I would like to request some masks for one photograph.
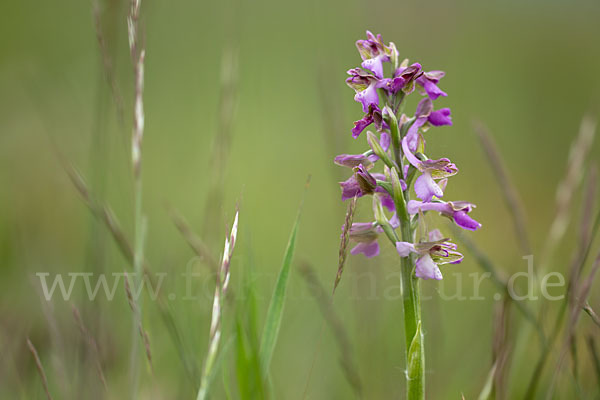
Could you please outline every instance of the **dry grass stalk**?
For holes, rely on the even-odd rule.
[[[566,301],[562,303],[549,337],[548,343],[544,348],[537,363],[528,387],[526,397],[530,399],[534,397],[539,384],[541,375],[550,354],[550,350],[557,339],[559,335],[563,320],[569,306],[573,307],[577,307],[577,302],[572,300],[577,298],[577,282],[569,281],[567,286]],[[576,248],[572,258],[573,260],[570,267],[570,271],[577,269],[581,270],[586,262],[592,247],[593,240],[600,227],[600,212],[598,212],[591,229],[588,241],[584,244],[583,248]]]
[[[540,266],[540,276],[546,272],[548,260],[551,258],[552,253],[560,240],[564,235],[568,226],[569,222],[573,196],[579,186],[583,175],[584,167],[587,157],[594,139],[596,127],[596,122],[586,115],[582,121],[578,136],[572,144],[570,149],[566,174],[558,186],[556,196],[556,214],[550,229],[542,254],[542,258]]]
[[[585,192],[583,197],[582,212],[580,222],[579,237],[581,242],[586,243],[591,239],[592,231],[593,213],[597,198],[598,172],[598,167],[595,162],[591,162],[589,167],[585,185]]]
[[[584,310],[590,317],[595,324],[599,327],[600,327],[600,318],[593,309],[587,301],[583,308],[583,312]]]
[[[535,316],[529,307],[520,301],[514,301],[508,289],[506,276],[502,273],[503,269],[497,267],[478,246],[457,227],[453,223],[448,226],[453,232],[457,238],[467,249],[475,259],[475,260],[485,272],[489,272],[492,282],[506,294],[506,298],[512,301],[515,306],[535,329],[542,344],[546,347],[547,340],[542,328]]]
[[[510,316],[510,300],[506,296],[503,302],[497,305],[495,314],[494,325],[493,350],[492,355],[494,368],[493,379],[493,387],[496,399],[501,400],[506,398],[506,367],[508,364],[510,356],[510,346],[508,341],[508,337]]]
[[[547,399],[551,399],[553,395],[555,384],[569,349],[573,341],[577,324],[582,310],[584,309],[592,284],[596,274],[600,268],[600,252],[596,258],[589,274],[585,279],[576,286],[575,293],[576,298],[570,310],[570,315],[567,327],[567,333],[561,350],[547,394]]]
[[[123,100],[118,87],[114,70],[112,58],[109,51],[102,26],[102,12],[98,0],[92,0],[92,11],[93,15],[95,32],[101,56],[103,69],[106,80],[110,88],[111,92],[117,111],[117,116],[120,123],[122,123],[124,119],[123,115],[124,111]]]
[[[599,357],[596,349],[594,337],[590,334],[587,341],[590,355],[591,356],[595,371],[597,380],[597,387],[600,387],[600,357]]]
[[[339,250],[338,268],[337,271],[333,289],[333,293],[334,293],[341,279],[343,271],[347,256],[349,240],[349,233],[352,226],[353,219],[356,207],[357,197],[355,196],[351,201],[348,206],[344,224],[342,230],[341,240]]]
[[[190,225],[180,213],[170,206],[167,206],[168,212],[173,222],[181,234],[197,256],[202,260],[207,263],[213,272],[218,272],[219,265],[212,255],[210,250],[206,243],[198,236],[193,231]]]
[[[129,263],[133,265],[134,259],[134,255],[133,248],[112,209],[107,205],[94,198],[90,191],[86,182],[79,172],[71,165],[63,162],[63,166],[73,184],[77,190],[85,204],[95,217],[101,220],[106,226],[120,250],[123,256],[127,259]]]
[[[474,129],[480,140],[481,145],[491,165],[491,169],[495,176],[501,189],[501,193],[505,201],[508,211],[512,217],[515,230],[522,252],[526,255],[532,254],[531,247],[526,227],[527,224],[523,205],[517,190],[516,189],[510,178],[501,156],[487,128],[481,123],[474,123]]]
[[[104,389],[108,391],[108,387],[103,371],[101,363],[101,356],[97,342],[93,335],[89,331],[85,326],[82,319],[78,309],[73,305],[72,310],[73,316],[78,327],[85,341],[90,348],[94,356],[95,362],[95,366],[100,380],[104,388]]]
[[[32,355],[33,355],[37,370],[41,378],[44,391],[48,400],[53,400],[49,390],[47,377],[37,351],[35,347],[28,337],[27,339],[27,345]]]
[[[144,345],[146,358],[149,364],[152,375],[154,376],[154,370],[152,360],[152,355],[150,347],[149,339],[147,333],[143,327],[143,325],[138,304],[131,291],[131,287],[129,282],[130,278],[125,279],[125,288],[126,294],[130,308],[134,315],[134,319],[137,324],[137,331]]]
[[[584,259],[587,255],[586,248],[591,245],[593,238],[594,231],[593,226],[593,215],[596,196],[596,190],[598,174],[596,166],[592,165],[589,170],[584,187],[585,191],[583,197],[582,212],[579,229],[579,247],[573,257],[573,261],[569,271],[569,285],[567,289],[567,296],[569,300],[569,305],[573,305],[574,296],[570,295],[580,278],[581,272],[584,265]]]
[[[209,184],[208,196],[204,212],[204,218],[202,230],[202,236],[206,238],[213,236],[215,227],[220,225],[217,219],[219,214],[213,211],[220,208],[223,202],[223,193],[224,187],[223,182],[230,151],[233,134],[233,127],[237,106],[239,73],[238,62],[238,52],[232,46],[225,49],[222,56],[221,67],[220,94],[218,109],[217,129],[213,138],[210,166],[212,172]]]
[[[143,100],[144,82],[144,69],[145,49],[140,37],[140,14],[141,0],[131,0],[129,14],[127,19],[130,55],[133,66],[134,78],[134,106],[131,142],[131,157],[133,174],[134,194],[134,250],[133,261],[135,276],[140,285],[143,281],[143,273],[145,228],[145,220],[142,209],[142,146],[145,120]],[[132,397],[136,399],[139,375],[138,348],[136,329],[144,337],[141,319],[141,305],[137,305],[132,326],[131,367],[130,365]]]
[[[59,151],[55,148],[57,156],[85,204],[93,215],[105,224],[118,248],[133,269],[134,263],[134,254],[132,245],[124,232],[118,219],[110,207],[104,204],[94,197],[90,191],[84,179],[64,158]],[[181,361],[185,368],[187,376],[191,382],[196,383],[196,372],[197,367],[194,358],[189,357],[188,352],[184,347],[181,332],[174,319],[164,295],[163,291],[158,291],[158,295],[156,303],[159,309],[162,318],[177,349]],[[153,287],[157,287],[148,261],[143,259],[143,273],[149,284]]]
[[[40,298],[42,312],[46,320],[48,328],[52,351],[50,357],[51,368],[56,377],[57,389],[59,390],[62,397],[66,397],[69,392],[71,383],[65,362],[67,352],[65,344],[64,335],[60,331],[59,324],[56,318],[53,302],[45,300],[42,289],[38,283],[31,277],[31,283]]]

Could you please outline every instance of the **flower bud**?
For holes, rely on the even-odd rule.
[[[377,185],[376,179],[369,173],[365,167],[362,164],[354,168],[356,179],[357,182],[361,191],[364,195],[371,194],[374,192]]]

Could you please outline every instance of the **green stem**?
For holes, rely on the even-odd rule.
[[[405,336],[407,376],[407,400],[424,400],[425,396],[424,381],[424,369],[425,363],[420,301],[419,284],[414,272],[414,257],[401,257],[401,270]],[[406,206],[406,201],[409,195],[408,191],[402,192],[397,171],[392,168],[391,175],[394,201],[397,214],[401,224],[401,237],[404,242],[414,243],[414,232]]]
[[[404,323],[405,335],[405,357],[407,372],[407,400],[425,400],[425,358],[422,328],[419,284],[418,280],[414,274],[415,260],[413,256],[401,258],[401,269]],[[409,199],[409,190],[403,191],[401,187],[399,175],[403,172],[403,163],[401,147],[401,141],[409,125],[400,128],[398,124],[398,114],[395,110],[394,114],[387,114],[387,121],[390,127],[392,142],[392,149],[395,161],[400,169],[390,168],[392,188],[392,195],[395,205],[396,212],[401,223],[401,235],[402,241],[414,243],[414,231],[406,206]],[[402,104],[403,95],[394,109],[399,109]]]
[[[136,293],[141,293],[140,289],[143,281],[143,258],[145,227],[145,223],[142,211],[142,190],[141,167],[137,174],[134,175],[134,257],[133,261],[134,271],[134,277],[132,281],[136,284],[132,286],[132,299],[137,308],[133,310],[132,331],[132,342],[130,358],[131,384],[132,398],[137,398],[138,394],[139,375],[139,345],[140,347],[139,338],[141,325],[142,305],[142,299],[136,298]]]
[[[425,364],[424,349],[424,343],[422,334],[421,323],[420,290],[418,279],[414,275],[414,257],[405,257],[401,259],[401,270],[404,316],[405,339],[406,351],[406,363],[408,371],[407,392],[407,400],[421,400],[425,398],[424,393],[424,368]],[[415,234],[411,228],[410,221],[406,220],[402,224],[401,232],[403,241],[412,242]]]

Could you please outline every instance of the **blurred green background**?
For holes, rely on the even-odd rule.
[[[179,276],[194,255],[170,220],[165,203],[179,210],[219,258],[226,224],[231,223],[236,203],[240,202],[240,240],[231,266],[234,292],[240,292],[241,278],[251,259],[255,267],[260,327],[308,174],[313,175],[301,220],[295,266],[308,261],[329,292],[337,268],[339,235],[345,211],[336,182],[348,176],[331,162],[336,154],[363,151],[366,139],[351,140],[350,127],[362,114],[345,82],[345,71],[361,62],[353,43],[369,29],[396,43],[401,57],[447,73],[440,86],[450,95],[435,104],[452,109],[454,126],[433,129],[427,138],[431,157],[448,156],[462,169],[447,188],[447,199],[466,199],[479,205],[473,215],[484,227],[468,235],[507,273],[526,269],[499,189],[472,128],[472,120],[482,120],[490,129],[523,200],[535,256],[539,254],[555,212],[556,185],[563,177],[570,147],[585,113],[596,117],[600,108],[600,4],[596,1],[320,1],[298,2],[265,0],[208,2],[143,0],[142,10],[146,49],[144,168],[144,212],[148,218],[147,256],[155,270],[169,273],[163,290],[183,296],[185,288]],[[129,235],[132,231],[132,199],[129,151],[133,86],[126,31],[127,4],[119,0],[100,1],[100,20],[117,87],[124,104],[122,122],[106,79],[90,1],[67,0],[59,2],[4,2],[0,4],[0,398],[42,398],[43,391],[25,341],[29,336],[38,349],[56,398],[75,393],[74,398],[103,398],[70,309],[75,304],[98,339],[111,398],[127,398],[131,313],[121,286],[114,301],[89,304],[78,285],[71,301],[42,301],[35,272],[94,271],[98,264],[106,273],[129,269],[105,228],[91,216],[59,162],[59,153],[80,170],[97,195],[111,205]],[[350,257],[334,305],[347,331],[367,399],[399,398],[404,390],[401,301],[389,297],[400,262],[389,244],[375,260]],[[441,300],[439,283],[423,282],[423,291],[432,298],[424,302],[429,399],[476,398],[490,369],[495,288],[488,280],[480,286],[484,301]],[[353,394],[338,364],[339,350],[297,268],[293,270],[280,337],[271,366],[272,399],[349,399]],[[144,370],[141,391],[143,398],[190,398],[196,394],[154,305],[146,301],[144,319],[153,352],[154,376]],[[206,276],[194,289],[205,296],[194,302],[177,299],[170,303],[191,356],[200,366],[206,352],[213,281],[203,265],[194,266]],[[230,140],[215,139],[223,133],[221,76],[226,52],[237,54],[238,75],[234,111],[225,117],[231,121]],[[510,389],[521,394],[540,351],[534,337],[511,368]],[[445,268],[444,287],[452,288],[460,278],[466,295],[473,294],[471,273],[481,270],[468,253],[462,264]],[[552,258],[551,270],[565,272],[577,240],[572,226]],[[597,386],[585,345],[581,345],[582,385],[587,391]],[[371,220],[367,199],[358,210],[357,221]],[[581,319],[581,336],[599,331],[585,318]],[[217,181],[224,195],[207,205]],[[560,386],[561,398],[573,398],[573,388]],[[221,144],[227,157],[223,163],[213,153]],[[225,398],[219,377],[213,398]],[[576,196],[572,212],[577,222],[581,201]],[[225,341],[234,331],[231,320],[225,326]],[[559,302],[548,304],[548,314],[554,313]],[[598,304],[600,297],[592,291],[591,304]],[[597,156],[600,147],[596,141],[590,154]],[[514,310],[516,327],[523,320]],[[234,313],[231,303],[224,313]]]

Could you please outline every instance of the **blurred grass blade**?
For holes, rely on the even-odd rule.
[[[236,323],[236,361],[237,380],[239,395],[242,400],[259,399],[263,399],[265,394],[258,353],[258,346],[255,347],[244,329],[239,314]]]
[[[81,317],[79,310],[72,304],[72,310],[73,316],[83,338],[86,345],[90,348],[93,355],[94,360],[96,369],[100,380],[103,386],[104,390],[108,392],[108,388],[106,380],[104,374],[101,362],[101,356],[96,339],[86,327]]]
[[[539,275],[543,275],[547,269],[549,261],[558,243],[566,231],[569,221],[570,213],[573,197],[578,188],[581,181],[587,156],[591,149],[595,134],[596,126],[596,121],[589,116],[585,116],[582,121],[578,135],[572,144],[569,153],[567,165],[567,170],[565,176],[558,186],[556,196],[556,214],[551,226],[549,232],[542,254]]]
[[[592,358],[593,363],[597,381],[597,387],[600,388],[600,359],[598,355],[594,338],[591,334],[588,338],[588,342],[589,352]]]
[[[216,129],[213,139],[210,161],[211,171],[204,213],[204,219],[201,232],[202,236],[210,243],[210,239],[220,234],[218,219],[219,214],[213,211],[220,209],[223,203],[224,187],[223,182],[231,148],[231,144],[233,136],[239,86],[239,58],[237,46],[232,44],[225,47],[222,54],[219,94],[218,116]]]
[[[244,270],[243,278],[244,280],[243,297],[239,299],[236,309],[236,367],[238,392],[241,400],[265,399],[265,392],[259,359],[259,344],[256,321],[256,301],[254,269],[254,264],[252,254],[252,246],[249,239],[246,243],[247,264]]]
[[[353,353],[348,335],[343,323],[333,306],[332,297],[328,296],[325,289],[319,280],[314,270],[309,263],[305,261],[300,266],[300,270],[305,281],[312,296],[318,304],[321,314],[329,326],[338,345],[341,355],[339,360],[346,379],[352,387],[359,398],[362,398],[362,384],[353,357]]]
[[[566,295],[570,306],[572,307],[575,301],[574,291],[579,280],[584,264],[583,259],[587,257],[586,248],[595,234],[595,230],[597,226],[593,224],[594,220],[593,216],[595,203],[596,193],[597,170],[595,164],[592,164],[589,169],[584,186],[584,189],[578,237],[579,244],[574,253],[569,270],[568,283]]]
[[[478,400],[484,400],[493,399],[493,395],[494,377],[496,373],[497,364],[495,362],[487,376],[487,377],[483,388],[478,398]]]
[[[208,380],[208,386],[210,387],[214,381],[217,375],[217,372],[223,369],[226,357],[230,350],[234,341],[234,337],[230,337],[224,344],[221,349],[221,350],[217,355],[214,362],[213,367],[209,374],[207,378]]]
[[[590,305],[589,303],[586,303],[583,308],[583,309],[590,317],[595,324],[599,327],[600,327],[600,318],[593,309]]]
[[[201,260],[208,264],[212,271],[216,273],[219,267],[218,261],[214,259],[208,246],[199,236],[195,234],[187,220],[175,209],[171,206],[167,205],[167,210],[173,222],[190,247]]]
[[[571,345],[576,332],[576,327],[582,310],[587,300],[593,282],[597,272],[600,268],[600,251],[595,260],[589,275],[578,285],[576,294],[577,300],[575,304],[571,308],[567,328],[567,333],[555,367],[554,373],[548,389],[546,398],[551,399],[553,395],[556,381],[563,365],[567,352]]]
[[[269,367],[278,336],[282,319],[285,300],[288,281],[295,248],[301,210],[300,208],[293,226],[284,256],[282,267],[278,276],[267,314],[261,341],[260,350],[260,363],[263,376],[268,375]]]
[[[508,294],[507,298],[513,300],[508,291],[506,280],[503,276],[501,276],[497,267],[491,260],[471,239],[464,235],[463,231],[453,224],[449,224],[450,228],[459,240],[468,250],[483,270],[490,273],[492,282],[504,292]],[[539,337],[544,347],[547,345],[547,340],[543,330],[530,308],[520,301],[513,301],[513,303],[522,314],[528,322],[529,321],[536,330]]]
[[[80,195],[83,201],[93,215],[104,223],[123,256],[132,267],[134,260],[133,248],[117,217],[109,206],[101,202],[93,196],[81,174],[57,151],[56,153],[58,158],[69,177],[72,183]],[[176,323],[175,319],[169,303],[165,301],[163,292],[159,291],[158,301],[156,302],[163,321],[177,350],[179,356],[188,378],[196,387],[196,359],[189,356],[190,353],[184,344],[182,334]],[[147,260],[144,260],[144,272],[151,281],[153,276],[148,273],[151,269]],[[154,283],[151,286],[156,287]]]
[[[37,351],[35,347],[28,337],[27,341],[27,345],[33,357],[39,374],[41,378],[44,391],[48,400],[53,400],[49,390],[47,377]]]
[[[509,212],[512,217],[517,238],[522,251],[526,255],[532,254],[530,243],[526,227],[526,221],[524,209],[519,194],[510,178],[501,156],[487,128],[481,122],[474,123],[474,128],[480,140],[481,145],[486,155],[491,167],[493,173],[500,187],[500,191],[503,197]]]
[[[507,391],[506,376],[506,366],[509,360],[510,354],[510,350],[508,342],[508,336],[510,329],[509,325],[510,319],[510,313],[509,315],[511,301],[505,296],[504,300],[496,306],[494,321],[493,352],[493,368],[494,370],[492,391],[494,399],[500,400],[504,399]]]

